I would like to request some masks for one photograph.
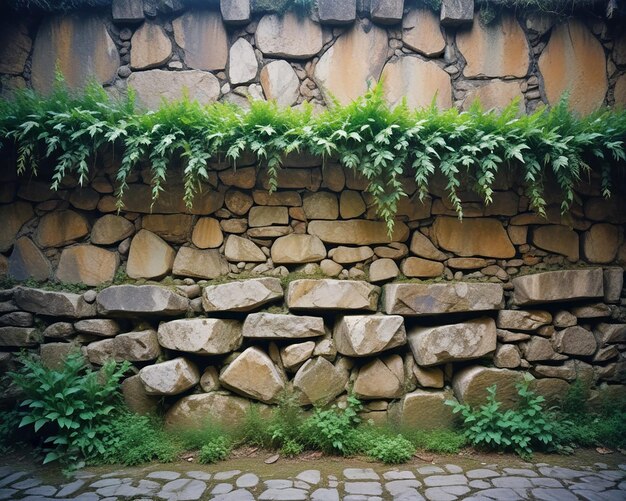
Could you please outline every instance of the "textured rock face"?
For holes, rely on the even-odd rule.
[[[369,356],[402,345],[406,344],[406,334],[403,317],[395,315],[356,315],[354,316],[345,316],[338,318],[335,324],[334,335],[337,351],[345,356]]]
[[[32,59],[32,83],[35,90],[46,93],[51,91],[55,80],[55,73],[57,69],[62,73],[67,84],[74,88],[84,86],[91,77],[103,84],[114,80],[120,62],[117,48],[108,33],[104,21],[97,16],[74,14],[48,17],[42,22],[35,41]]]
[[[346,104],[364,94],[368,88],[368,84],[378,81],[386,59],[388,42],[386,31],[374,25],[366,27],[363,23],[358,22],[348,31],[340,36],[337,40],[322,56],[316,66],[314,77],[327,102],[331,102],[331,96],[337,98],[342,104]]]
[[[515,384],[522,381],[524,376],[522,372],[513,371],[506,369],[496,369],[477,366],[471,366],[463,369],[457,372],[453,378],[453,386],[454,394],[460,402],[474,406],[481,405],[486,402],[487,393],[486,389],[494,384],[497,385],[496,395],[496,399],[502,403],[502,408],[507,409],[515,406],[518,401],[518,396]]]
[[[289,107],[296,103],[299,93],[300,82],[295,72],[289,63],[283,60],[273,61],[263,67],[260,76],[260,82],[264,92],[265,96],[268,100],[275,100],[280,107]]]
[[[152,395],[175,395],[183,392],[197,384],[200,378],[200,375],[196,366],[191,362],[181,357],[154,365],[145,366],[139,373],[139,376],[147,394]]]
[[[412,283],[410,284],[388,284],[384,286],[384,311],[389,314],[396,314],[408,316],[429,315],[470,311],[482,311],[500,309],[503,304],[503,290],[500,284],[480,283],[425,284]]]
[[[403,385],[404,381],[404,371],[402,359],[399,355],[391,355],[380,359],[375,359],[360,368],[354,384],[353,390],[356,396],[362,399],[395,398],[401,397],[404,391]]]
[[[612,262],[615,258],[617,254],[620,241],[620,233],[617,227],[613,225],[600,223],[602,224],[595,224],[584,234],[583,241],[583,251],[587,260],[592,263],[599,263],[604,264]]]
[[[533,244],[538,247],[545,250],[566,256],[570,261],[575,262],[579,260],[579,238],[577,233],[570,228],[560,225],[549,225],[539,227],[533,231],[532,238]]]
[[[463,102],[463,108],[468,110],[475,101],[479,101],[483,109],[493,109],[502,110],[511,104],[513,100],[518,99],[520,112],[525,112],[524,98],[519,83],[514,81],[512,82],[497,80],[491,80],[484,84],[474,88],[467,92],[466,96]]]
[[[59,281],[69,283],[83,283],[90,286],[95,286],[103,283],[112,281],[115,275],[117,268],[119,259],[116,253],[90,245],[80,245],[72,247],[65,248],[62,252],[58,267],[57,266],[56,277]]]
[[[580,20],[571,20],[553,29],[549,40],[539,59],[539,69],[543,77],[546,96],[550,104],[556,104],[565,91],[569,92],[569,107],[581,113],[586,114],[600,107],[604,100],[608,86],[606,66],[603,46]]]
[[[126,270],[128,276],[132,278],[159,278],[168,274],[172,269],[176,252],[163,239],[151,232],[146,230],[140,230],[132,240]]]
[[[45,256],[33,242],[30,238],[22,237],[16,241],[8,261],[8,275],[17,280],[26,280],[30,278],[40,281],[46,280],[50,277],[52,270],[49,260]]]
[[[452,106],[452,89],[449,75],[434,62],[425,61],[413,56],[403,56],[386,64],[382,72],[383,86],[385,94],[390,106],[394,107],[405,99],[410,108],[422,108],[430,106],[434,98],[438,109],[446,109]]]
[[[452,398],[451,394],[444,392],[438,392],[423,390],[417,390],[413,392],[406,394],[399,403],[395,404],[390,411],[390,418],[402,427],[410,427],[428,430],[439,429],[453,429],[455,421],[451,406],[445,405],[445,401]]]
[[[275,278],[261,278],[204,287],[203,298],[202,302],[205,311],[209,312],[220,311],[237,311],[244,312],[251,311],[283,297],[283,290],[279,279]]]
[[[573,326],[557,332],[552,337],[554,348],[560,353],[571,355],[589,356],[594,354],[597,348],[597,343],[593,333],[579,326]]]
[[[325,332],[323,319],[319,317],[276,314],[264,313],[254,313],[247,316],[244,322],[243,329],[243,336],[247,338],[290,339],[306,338],[324,336]]]
[[[185,243],[188,239],[192,224],[192,218],[190,215],[180,214],[147,214],[142,219],[142,228],[155,234],[169,242],[180,243]]]
[[[402,19],[402,40],[405,45],[414,50],[426,56],[435,56],[441,54],[445,47],[445,41],[437,17],[430,9],[418,8],[409,10],[408,14]]]
[[[266,56],[279,57],[285,57],[291,59],[307,59],[317,54],[322,48],[323,43],[321,26],[313,21],[307,16],[301,18],[291,11],[281,16],[274,14],[264,16],[259,22],[255,36],[257,48]]]
[[[4,327],[0,327],[0,346],[5,347],[25,347],[36,346],[40,341],[40,335],[36,328],[31,328],[17,327],[11,326]]]
[[[441,276],[444,271],[444,266],[441,262],[432,261],[416,257],[409,257],[404,260],[401,266],[402,273],[407,277],[429,278]]]
[[[202,426],[208,419],[229,428],[243,423],[246,414],[250,406],[250,402],[242,397],[212,392],[210,393],[190,395],[179,399],[168,411],[165,416],[165,423],[168,428],[176,430],[185,427],[190,428]]]
[[[59,247],[64,246],[73,241],[78,240],[90,233],[86,219],[82,215],[70,210],[63,210],[49,213],[42,217],[35,233],[35,239],[41,247]]]
[[[111,337],[117,335],[120,331],[120,326],[115,320],[107,319],[88,319],[75,322],[74,327],[77,332],[87,334],[104,337]]]
[[[280,393],[284,389],[286,377],[276,366],[267,354],[255,347],[247,349],[220,373],[220,383],[225,387],[244,396],[267,403],[275,403]]]
[[[111,214],[107,214],[96,221],[93,226],[91,233],[91,243],[98,245],[109,245],[114,244],[130,236],[134,233],[134,227],[132,223],[123,217]]]
[[[188,277],[212,279],[228,274],[228,264],[225,258],[216,249],[204,250],[200,250],[189,247],[181,247],[175,257],[172,270],[173,274]]]
[[[255,79],[258,69],[258,63],[252,45],[244,39],[240,38],[231,46],[229,54],[229,78],[231,85],[234,85],[247,83]]]
[[[405,223],[397,221],[394,226],[394,230],[391,239],[388,235],[386,226],[384,222],[361,220],[335,221],[327,221],[318,220],[309,222],[308,229],[308,233],[319,237],[323,242],[327,243],[353,245],[366,245],[387,243],[393,241],[407,241],[409,234],[409,230]]]
[[[172,72],[158,69],[132,73],[128,79],[128,86],[133,88],[136,92],[137,99],[140,104],[150,109],[157,109],[164,98],[167,102],[181,99],[186,91],[191,100],[197,101],[201,104],[208,104],[218,100],[220,92],[220,85],[218,79],[210,73],[197,70],[189,70]]]
[[[19,75],[22,74],[26,61],[30,53],[32,46],[32,42],[28,32],[28,24],[16,16],[7,16],[0,24],[0,73]]]
[[[30,204],[23,202],[16,202],[16,203],[0,206],[0,222],[2,220],[3,230],[0,234],[0,252],[4,252],[10,249],[14,242],[18,232],[25,223],[33,217],[34,213]]]
[[[226,242],[224,253],[227,260],[233,262],[266,262],[266,256],[255,243],[245,238],[234,235],[230,235]]]
[[[158,315],[162,316],[179,315],[186,313],[190,301],[185,297],[163,287],[148,285],[139,286],[125,285],[108,287],[99,293],[96,299],[98,310],[101,314],[108,315],[128,316],[141,315]]]
[[[366,282],[343,280],[342,281],[326,279],[320,280],[302,279],[292,281],[288,287],[286,299],[287,304],[290,309],[317,309],[340,310],[365,310],[376,311],[381,289]]]
[[[203,217],[198,220],[194,227],[192,237],[192,241],[195,246],[201,249],[213,248],[217,248],[221,246],[223,242],[223,234],[218,220],[210,217]]]
[[[277,239],[274,243],[271,249],[271,253],[272,261],[276,264],[288,264],[301,263],[318,262],[326,257],[326,249],[322,241],[317,236],[302,234],[291,234]]]
[[[299,369],[294,378],[293,383],[294,388],[300,395],[300,400],[303,405],[314,403],[322,405],[334,400],[334,398],[343,392],[348,381],[348,372],[333,364],[324,358],[320,356],[309,360]]]
[[[194,69],[212,71],[225,69],[228,56],[228,37],[219,13],[207,10],[190,11],[175,19],[172,23],[175,39],[178,45],[183,49],[185,62],[187,66]]]
[[[349,0],[338,2],[335,0],[318,0],[317,5],[319,17],[321,22],[327,24],[345,24],[350,23],[355,20],[356,14],[356,0]]]
[[[474,0],[442,0],[440,15],[441,24],[445,26],[458,26],[464,24],[471,23],[473,18],[474,10]]]
[[[307,342],[291,344],[285,347],[280,350],[280,357],[283,365],[287,371],[295,372],[303,363],[311,357],[315,349],[315,341],[305,341]]]
[[[441,261],[446,260],[446,255],[435,247],[429,239],[428,237],[418,231],[415,231],[411,239],[410,248],[411,253],[426,259]]]
[[[143,415],[151,415],[157,412],[158,408],[159,398],[147,394],[138,374],[125,379],[121,384],[121,390],[126,404],[132,412]]]
[[[521,306],[530,304],[547,303],[586,298],[603,298],[603,275],[601,267],[595,269],[565,270],[541,273],[514,278],[512,282],[514,286],[513,303]]]
[[[499,345],[494,355],[494,365],[499,368],[516,368],[520,366],[521,362],[521,357],[519,348],[516,346],[507,344],[505,345]]]
[[[42,315],[75,318],[80,318],[94,316],[96,312],[95,306],[86,302],[81,295],[76,294],[18,287],[15,291],[14,295],[14,299],[17,305],[23,310]]]
[[[533,331],[552,322],[552,316],[549,312],[536,310],[522,311],[524,310],[502,310],[498,312],[497,323],[497,327],[501,329],[519,330],[526,331]]]
[[[133,35],[131,41],[131,58],[130,60],[132,69],[146,69],[158,66],[164,63],[170,58],[172,51],[172,44],[162,27],[155,23],[148,21],[141,25]]]
[[[461,221],[457,218],[445,217],[437,217],[433,226],[432,238],[439,246],[460,256],[478,256],[498,258],[511,258],[515,256],[515,249],[501,223],[496,219],[487,218],[465,219]]]
[[[154,360],[159,357],[161,353],[161,349],[157,339],[157,333],[152,330],[145,330],[122,334],[113,338],[103,340],[90,343],[86,348],[87,357],[91,363],[102,365],[108,360],[112,360],[121,361],[125,360],[138,362]]]
[[[397,277],[400,272],[398,267],[392,259],[386,258],[375,260],[370,266],[369,271],[369,278],[372,283],[377,283],[391,280]]]
[[[457,34],[456,42],[460,51],[466,59],[467,64],[464,70],[464,75],[469,78],[485,76],[492,77],[525,77],[529,67],[529,49],[525,34],[515,17],[511,15],[502,15],[500,22],[486,26],[476,17],[469,30],[461,31]]]
[[[429,366],[449,362],[469,360],[482,357],[495,351],[497,340],[495,322],[489,318],[484,318],[451,325],[432,327],[415,327],[408,332],[408,342],[417,363],[422,366]]]
[[[175,320],[170,322],[161,323],[158,330],[159,343],[165,348],[203,355],[215,355],[228,353],[240,347],[242,342],[242,335],[241,322],[234,320],[196,318],[192,319]]]

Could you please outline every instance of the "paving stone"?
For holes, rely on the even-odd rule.
[[[552,489],[536,488],[531,491],[535,499],[543,501],[573,501],[577,500],[577,497],[567,489]]]
[[[371,468],[346,468],[343,473],[346,479],[351,480],[377,480],[381,477]]]
[[[319,484],[321,480],[321,472],[318,470],[306,470],[296,476],[297,479],[301,480],[310,484]]]
[[[500,474],[490,469],[473,469],[475,470],[470,470],[466,472],[466,476],[471,479],[480,479],[496,477],[500,476]]]
[[[308,495],[306,491],[304,490],[292,488],[287,488],[283,489],[269,489],[265,491],[260,495],[258,499],[262,501],[293,501],[306,500]]]
[[[311,495],[311,501],[339,501],[339,493],[337,489],[329,488],[321,488],[314,491]]]
[[[534,486],[540,487],[560,488],[564,486],[556,479],[550,478],[537,477],[539,478],[531,478],[531,481]]]
[[[147,478],[159,479],[168,480],[173,480],[178,479],[181,475],[180,473],[172,471],[155,471],[147,475]]]
[[[250,492],[245,489],[238,489],[231,492],[213,497],[211,501],[254,501],[254,496]]]
[[[605,491],[601,493],[597,493],[593,491],[576,491],[576,495],[586,500],[591,501],[624,501],[624,494],[623,490],[611,490],[609,491]]]
[[[264,482],[264,485],[269,489],[285,489],[293,487],[293,481],[289,480],[275,479],[277,480],[268,480]]]
[[[383,473],[383,478],[388,481],[415,479],[415,474],[410,471],[397,471],[393,470],[395,471],[390,471]]]
[[[437,466],[425,466],[423,467],[419,467],[417,470],[419,474],[426,475],[430,475],[438,473],[445,473],[445,471],[441,468]]]
[[[435,487],[457,485],[466,485],[468,482],[467,478],[463,475],[457,474],[452,474],[450,475],[434,475],[424,478],[424,482],[426,486],[431,487]]]
[[[310,490],[311,489],[311,485],[303,481],[299,480],[295,480],[294,483],[294,487],[298,489]]]
[[[378,495],[382,494],[382,485],[378,482],[345,482],[344,486],[346,493],[351,494],[374,495]]]
[[[610,470],[608,471],[604,471],[598,472],[598,476],[611,480],[619,480],[625,477],[624,473],[618,470]]]
[[[193,479],[202,480],[207,481],[211,479],[211,474],[206,472],[200,471],[189,471],[185,474],[189,477]]]
[[[4,478],[5,477],[14,472],[14,471],[11,467],[7,466],[3,466],[1,467],[0,468],[0,479]],[[621,465],[624,466],[626,469],[626,465]]]
[[[11,497],[12,496],[18,492],[17,490],[9,488],[0,488],[0,499],[10,499]]]
[[[11,485],[10,487],[14,489],[20,490],[24,490],[32,488],[38,486],[42,483],[41,480],[34,478],[30,478],[28,479],[22,480],[18,482]]]
[[[422,483],[420,481],[413,479],[407,479],[403,480],[395,480],[387,482],[385,485],[386,490],[394,496],[396,496],[406,491],[411,489],[415,489],[421,487]]]
[[[480,494],[485,497],[490,499],[512,501],[520,500],[525,499],[518,493],[514,489],[501,488],[494,488],[481,491]]]
[[[508,475],[528,477],[536,477],[538,476],[537,472],[529,469],[523,468],[503,468],[503,472],[507,473]]]
[[[568,483],[568,488],[571,490],[589,490],[599,492],[615,487],[615,482],[598,478],[599,477],[582,477],[580,482],[572,483]]]
[[[447,464],[446,466],[445,464],[445,469],[449,472],[453,474],[458,474],[463,473],[463,468],[459,467],[461,466],[451,464]]]
[[[227,483],[219,483],[212,489],[211,494],[214,495],[225,494],[230,492],[234,489],[232,485]]]
[[[487,489],[493,486],[488,482],[484,480],[472,480],[469,482],[469,486],[475,489]]]
[[[426,498],[431,501],[452,501],[456,500],[458,496],[452,493],[447,492],[441,487],[435,487],[426,489],[424,493]]]
[[[175,501],[189,501],[199,499],[205,491],[207,487],[206,483],[202,481],[193,479],[178,479],[167,483],[157,495],[158,497]]]
[[[103,487],[116,486],[121,484],[122,480],[118,478],[106,478],[97,481],[89,485],[90,488],[99,488]]]
[[[524,477],[504,476],[503,477],[495,478],[491,481],[495,487],[512,488],[529,488],[533,486],[530,480]]]
[[[538,472],[547,477],[562,479],[574,479],[585,475],[585,472],[578,471],[567,468],[559,467],[540,467]]]
[[[19,479],[27,474],[26,472],[16,472],[10,474],[1,480],[0,481],[0,487],[4,487],[11,484],[15,482]]]
[[[237,487],[244,488],[251,488],[256,486],[260,481],[258,476],[252,473],[246,473],[237,479],[236,483]]]
[[[43,485],[26,490],[24,493],[26,495],[53,496],[57,493],[57,489],[53,486],[49,485]]]
[[[219,472],[214,475],[214,480],[227,480],[232,478],[242,473],[240,470],[228,470],[230,471]]]

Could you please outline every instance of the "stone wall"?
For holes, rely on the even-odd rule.
[[[533,111],[540,103],[556,103],[564,92],[569,90],[571,107],[585,114],[601,105],[626,105],[626,30],[622,21],[607,21],[587,15],[564,20],[525,12],[506,13],[485,27],[474,13],[473,2],[444,0],[440,14],[402,0],[372,1],[319,1],[311,15],[274,15],[263,10],[262,2],[246,0],[210,1],[202,9],[185,9],[182,2],[158,2],[151,0],[114,0],[112,9],[44,17],[3,15],[0,24],[0,80],[3,94],[26,85],[44,93],[51,89],[57,64],[70,86],[79,87],[92,77],[117,96],[133,86],[142,105],[154,108],[164,99],[179,98],[186,87],[191,97],[202,102],[227,101],[246,106],[249,99],[274,99],[282,106],[293,106],[309,100],[317,109],[328,105],[330,95],[345,103],[363,94],[370,83],[382,77],[389,102],[396,105],[405,95],[410,106],[428,106],[434,97],[438,106],[467,108],[476,97],[487,107],[503,107],[518,97],[521,111]]]
[[[537,378],[532,385],[553,403],[563,396],[570,383],[579,377],[594,384],[593,400],[622,396],[626,379],[626,296],[623,280],[626,258],[624,193],[605,201],[596,178],[581,183],[571,212],[561,216],[558,198],[550,195],[546,220],[531,212],[513,173],[500,172],[493,204],[485,206],[474,192],[463,191],[464,219],[458,220],[437,177],[431,184],[429,198],[419,203],[409,180],[391,239],[376,215],[363,180],[335,164],[304,155],[286,158],[277,193],[269,194],[265,175],[249,162],[234,168],[212,161],[212,187],[206,186],[191,210],[184,208],[180,186],[173,180],[152,207],[148,172],[134,172],[123,210],[117,213],[112,185],[117,166],[104,155],[84,188],[68,177],[54,193],[45,179],[22,179],[3,168],[0,189],[0,273],[25,284],[0,291],[0,365],[2,373],[14,364],[14,353],[23,348],[38,350],[46,364],[55,364],[69,351],[80,346],[95,366],[110,357],[132,361],[137,375],[125,380],[124,390],[131,407],[139,411],[153,410],[163,396],[169,424],[197,420],[206,413],[236,421],[253,401],[272,406],[285,388],[295,391],[303,405],[340,400],[350,388],[367,403],[366,417],[379,421],[389,418],[426,427],[451,425],[452,416],[442,402],[451,396],[474,404],[484,397],[486,387],[497,382],[501,398],[510,405],[516,396],[512,386],[526,373]]]

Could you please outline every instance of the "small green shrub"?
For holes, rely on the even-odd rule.
[[[284,392],[280,397],[276,408],[270,421],[269,428],[272,444],[283,449],[287,444],[287,449],[294,451],[298,449],[297,445],[298,443],[300,450],[295,454],[299,454],[304,448],[306,440],[305,436],[303,432],[305,421],[303,412],[296,395]]]
[[[272,446],[272,432],[270,429],[270,425],[266,419],[262,417],[256,405],[251,405],[246,413],[244,420],[241,426],[235,434],[237,442],[259,447],[268,448]]]
[[[280,449],[282,454],[286,456],[291,457],[296,456],[303,452],[305,446],[300,442],[294,439],[286,439],[282,444]]]
[[[467,439],[465,435],[453,430],[429,430],[412,429],[408,430],[403,430],[402,433],[416,448],[437,453],[452,454],[456,453],[467,444]]]
[[[185,450],[194,450],[201,449],[205,444],[213,442],[217,440],[221,437],[225,437],[227,434],[221,427],[210,419],[207,419],[198,426],[184,428],[176,432],[175,435],[176,439]]]
[[[351,453],[349,444],[354,444],[355,440],[355,430],[361,420],[358,414],[362,409],[362,403],[355,397],[351,395],[347,397],[347,405],[343,410],[336,405],[324,410],[317,408],[314,413],[307,421],[307,425],[311,428],[309,437],[313,443],[326,452],[339,453]]]
[[[569,387],[561,406],[562,411],[566,414],[572,416],[579,416],[587,413],[587,404],[590,394],[590,387],[589,383],[579,378],[577,378]]]
[[[200,448],[199,462],[203,464],[209,464],[226,459],[230,453],[231,449],[231,444],[228,438],[224,434],[213,438]]]
[[[397,464],[405,462],[411,459],[415,453],[415,447],[411,442],[401,435],[387,436],[381,437],[364,452],[371,458],[384,462],[386,464]]]
[[[535,448],[553,445],[555,440],[553,419],[549,413],[543,409],[544,398],[529,390],[529,381],[522,381],[516,385],[520,399],[517,409],[501,410],[501,403],[496,400],[496,384],[487,389],[488,395],[486,403],[477,408],[473,408],[466,404],[460,404],[455,401],[447,401],[446,404],[453,406],[453,413],[461,413],[464,419],[465,434],[472,445],[504,450],[512,449],[521,456],[530,456]]]

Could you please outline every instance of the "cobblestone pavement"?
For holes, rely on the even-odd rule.
[[[15,499],[36,501],[69,499],[85,501],[144,500],[205,500],[236,501],[259,500],[310,500],[314,501],[349,500],[413,500],[450,501],[458,499],[473,500],[530,500],[553,501],[583,500],[626,501],[626,459],[623,463],[612,466],[602,463],[571,468],[540,463],[509,467],[483,463],[462,467],[456,464],[420,464],[390,467],[382,465],[347,467],[351,462],[336,462],[329,464],[323,460],[283,465],[279,462],[268,469],[265,464],[253,473],[235,469],[227,470],[229,463],[207,467],[192,465],[153,465],[143,468],[127,468],[116,471],[107,471],[101,468],[81,471],[70,479],[35,470],[27,470],[14,465],[0,466],[0,499]]]

